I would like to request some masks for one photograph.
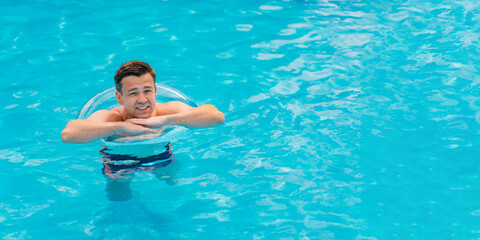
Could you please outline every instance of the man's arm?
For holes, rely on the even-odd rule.
[[[76,119],[69,122],[61,133],[62,141],[68,143],[83,143],[95,141],[119,133],[130,135],[135,135],[145,133],[155,133],[155,130],[151,129],[128,122],[116,121],[115,116],[111,111],[101,110],[94,113],[88,118],[86,120],[80,119]]]
[[[184,103],[176,101],[172,101],[164,104],[161,107],[161,113],[165,115],[143,119],[129,119],[126,121],[149,127],[158,128],[167,125],[178,125],[190,128],[199,128],[215,126],[223,124],[225,119],[224,114],[212,105],[208,104],[197,107],[192,107]]]

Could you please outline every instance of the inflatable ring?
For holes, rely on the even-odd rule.
[[[77,119],[85,119],[98,110],[110,110],[115,107],[120,106],[117,101],[115,93],[116,91],[115,87],[111,87],[95,95],[85,103],[77,115]],[[157,88],[157,93],[156,102],[160,102],[179,101],[184,103],[193,107],[199,106],[187,96],[176,89],[160,84],[156,84]],[[126,143],[131,145],[133,140],[137,144],[152,144],[157,143],[162,139],[153,139],[150,137],[145,137],[140,136],[138,137],[127,137],[113,141],[102,139],[105,143],[110,143],[108,145]],[[181,127],[176,127],[168,130],[170,137],[178,138],[184,132],[185,128]]]
[[[120,106],[117,101],[115,94],[116,90],[115,87],[111,87],[97,94],[86,102],[81,109],[77,116],[77,119],[85,119],[93,113],[99,110],[105,109],[110,110],[115,107]],[[156,101],[160,102],[179,101],[187,104],[193,107],[197,107],[197,105],[188,97],[186,95],[175,89],[161,84],[156,84],[157,88],[157,94]]]

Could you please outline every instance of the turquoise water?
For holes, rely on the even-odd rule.
[[[419,1],[146,1],[141,5],[128,1],[104,2],[88,1],[5,1],[1,3],[0,61],[1,79],[0,127],[3,133],[0,143],[0,233],[3,239],[466,239],[480,238],[480,191],[478,159],[480,111],[478,63],[479,59],[479,3],[475,1]],[[222,126],[188,131],[184,137],[170,139],[177,169],[173,186],[147,172],[137,173],[131,184],[132,198],[124,202],[114,202],[107,199],[106,180],[102,173],[101,142],[85,144],[63,144],[59,133],[91,96],[113,85],[113,74],[122,63],[133,59],[146,61],[156,68],[158,82],[180,90],[199,104],[213,104],[226,114],[226,123]]]

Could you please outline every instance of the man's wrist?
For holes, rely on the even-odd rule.
[[[171,114],[173,115],[168,115],[164,116],[165,118],[165,124],[163,125],[177,125],[179,124],[178,119],[177,114]]]
[[[122,133],[123,131],[125,122],[111,122],[113,130],[113,134]]]

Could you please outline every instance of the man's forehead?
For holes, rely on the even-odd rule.
[[[133,86],[135,87],[130,87],[132,88],[127,89],[127,92],[133,91],[137,91],[141,89],[153,89],[153,86],[144,86],[139,89],[137,86]]]
[[[122,86],[123,90],[128,91],[132,90],[133,89],[153,88],[154,87],[154,83],[153,79],[151,75],[147,73],[139,77],[137,76],[128,76],[123,78],[122,81]]]

